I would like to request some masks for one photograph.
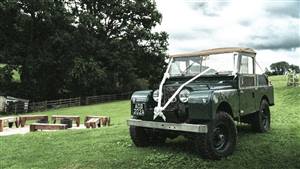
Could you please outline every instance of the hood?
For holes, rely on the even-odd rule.
[[[204,77],[200,77],[194,81],[185,86],[185,88],[187,88],[191,90],[192,91],[214,90],[233,89],[236,81],[235,79],[234,81],[234,76],[208,76]],[[176,89],[182,85],[184,83],[188,81],[191,77],[175,77],[168,79],[164,85],[164,88],[176,88]]]

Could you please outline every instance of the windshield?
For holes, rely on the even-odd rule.
[[[171,77],[174,76],[194,76],[204,71],[209,68],[211,68],[211,70],[210,70],[203,75],[234,75],[236,72],[237,55],[235,55],[231,53],[228,54],[221,54],[205,56],[189,57],[175,57],[172,62],[171,65],[169,72]]]

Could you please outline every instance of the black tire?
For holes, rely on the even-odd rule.
[[[217,160],[232,154],[234,152],[237,140],[237,129],[233,119],[232,118],[228,113],[221,111],[216,114],[216,119],[209,123],[208,126],[208,133],[204,134],[197,135],[195,141],[197,142],[195,143],[197,152],[204,158],[210,159]]]
[[[254,131],[262,133],[268,132],[270,129],[270,111],[268,102],[266,100],[262,100],[261,102],[260,109],[259,111],[253,114],[253,117],[251,125]]]
[[[165,133],[158,130],[154,130],[150,129],[146,131],[149,139],[149,142],[150,144],[155,146],[164,144],[166,140],[166,138],[167,138]]]
[[[140,127],[132,126],[130,126],[129,131],[130,131],[130,135],[133,142],[137,147],[145,147],[149,145],[148,137],[146,132],[144,128]]]
[[[130,135],[133,142],[137,147],[145,147],[150,145],[154,145],[154,146],[158,145],[162,145],[164,142],[165,144],[166,136],[164,133],[157,130],[149,129],[141,128],[143,127],[130,126]]]

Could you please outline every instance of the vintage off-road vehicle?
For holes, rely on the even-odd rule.
[[[196,52],[179,54],[170,56],[168,65],[158,90],[137,91],[132,94],[131,101],[131,118],[128,122],[131,137],[134,144],[139,147],[164,143],[167,138],[174,138],[180,135],[192,140],[196,148],[203,157],[211,159],[219,159],[232,154],[235,148],[237,139],[237,130],[235,121],[251,124],[254,130],[258,132],[267,132],[270,128],[270,111],[269,106],[274,105],[273,87],[269,82],[267,76],[260,74],[256,74],[256,62],[255,58],[256,52],[249,48],[217,48]]]

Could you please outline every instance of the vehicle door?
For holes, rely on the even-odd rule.
[[[254,57],[248,55],[240,54],[239,61],[240,62],[239,67],[239,88],[240,108],[240,113],[241,115],[245,115],[250,113],[255,112],[255,102],[256,78],[255,74]]]

